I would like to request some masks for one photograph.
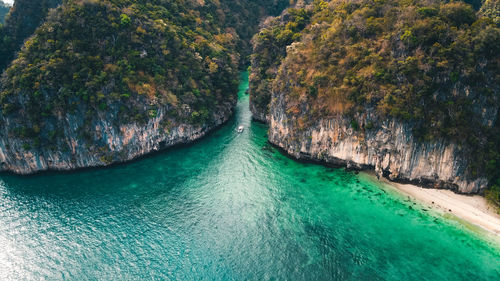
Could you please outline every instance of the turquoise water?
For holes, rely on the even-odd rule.
[[[454,221],[445,219],[426,210],[403,197],[383,189],[368,177],[319,165],[298,163],[284,156],[266,142],[266,125],[252,123],[248,107],[248,96],[243,93],[247,85],[246,75],[242,75],[240,98],[235,117],[228,124],[192,146],[173,149],[135,162],[104,169],[86,170],[68,174],[47,173],[29,177],[0,174],[0,280],[31,280],[35,279],[108,280],[318,280],[500,280],[500,253],[497,247]],[[239,135],[235,129],[242,123],[246,130]]]

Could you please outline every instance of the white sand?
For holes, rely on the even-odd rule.
[[[380,182],[384,183],[424,204],[440,212],[453,215],[467,222],[480,227],[485,230],[494,234],[500,237],[500,217],[495,208],[488,203],[485,198],[479,195],[467,195],[457,194],[449,190],[433,189],[423,188],[409,184],[403,184],[392,182],[386,179],[380,179]]]

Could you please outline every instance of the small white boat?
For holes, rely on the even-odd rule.
[[[244,128],[244,126],[242,125],[240,126],[239,126],[237,130],[239,134],[240,133],[243,132]]]

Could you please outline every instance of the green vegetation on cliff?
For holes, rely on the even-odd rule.
[[[49,13],[46,20],[24,44],[3,74],[0,98],[2,120],[8,129],[4,137],[13,142],[19,139],[25,151],[36,151],[50,147],[55,151],[67,150],[65,142],[68,133],[69,119],[85,120],[78,130],[81,139],[87,143],[99,145],[100,134],[95,127],[100,118],[107,118],[117,128],[125,124],[143,125],[161,114],[161,124],[166,133],[173,125],[188,124],[204,127],[225,115],[235,102],[238,79],[237,75],[241,52],[245,56],[244,39],[256,29],[259,19],[267,13],[280,10],[289,1],[281,0],[239,1],[219,0],[99,0],[68,0]],[[22,35],[10,37],[4,36],[4,42],[18,42],[28,37],[28,27],[22,26],[23,32],[17,31],[26,20],[30,13],[17,16],[21,4],[16,3],[5,27],[5,33]],[[31,7],[49,7],[59,1],[36,1],[22,0]],[[2,62],[8,63],[13,54],[7,47],[2,53]],[[40,22],[41,15],[29,22]],[[17,43],[9,43],[13,51]]]
[[[257,0],[253,1],[245,0],[206,0],[171,1],[164,0],[160,1],[138,1],[137,5],[147,5],[151,6],[158,5],[167,7],[169,2],[175,3],[175,8],[171,12],[175,14],[179,7],[191,9],[197,5],[201,16],[208,16],[203,21],[209,21],[222,29],[233,29],[239,36],[241,40],[237,40],[238,50],[242,55],[242,59],[245,63],[247,57],[250,53],[249,41],[252,35],[257,31],[259,23],[263,16],[279,14],[289,3],[289,0]],[[6,23],[4,27],[0,29],[0,69],[3,70],[12,60],[26,38],[32,35],[36,28],[40,26],[44,21],[50,9],[55,7],[64,2],[69,4],[79,2],[81,3],[86,2],[90,3],[107,2],[117,5],[128,5],[126,1],[105,1],[95,0],[91,1],[73,0],[17,0],[14,5]],[[0,19],[2,19],[1,14],[4,8],[0,5]],[[9,7],[5,7],[5,14],[8,12]]]
[[[269,19],[264,23],[264,27],[253,37],[253,52],[251,62],[250,90],[253,94],[250,96],[253,114],[256,116],[265,114],[271,98],[272,82],[276,75],[281,62],[286,55],[286,47],[295,41],[300,40],[301,36],[301,32],[309,23],[313,11],[302,8],[290,8],[284,14],[279,17]],[[265,119],[262,115],[259,119]]]
[[[500,24],[500,1],[498,0],[483,0],[483,4],[481,7],[479,12],[481,16],[487,17],[491,19],[494,23],[499,24]]]
[[[289,10],[289,15],[268,21],[268,25],[254,38],[254,51],[251,72],[253,84],[251,93],[254,106],[266,112],[272,91],[286,94],[286,111],[295,117],[298,129],[312,125],[318,120],[339,115],[352,116],[354,130],[371,130],[388,118],[395,118],[412,125],[416,136],[423,141],[445,139],[465,146],[472,164],[468,172],[474,177],[487,174],[492,182],[499,176],[500,164],[500,143],[497,137],[500,133],[497,114],[500,102],[500,30],[497,18],[496,1],[485,1],[489,8],[481,7],[481,2],[397,0],[317,1],[299,11]],[[376,112],[380,121],[361,128],[353,117],[368,111]],[[303,14],[307,27],[303,27],[293,14]]]
[[[25,39],[32,35],[35,30],[45,19],[49,10],[62,3],[62,0],[16,0],[8,16],[5,21],[5,25],[0,28],[0,70],[1,72],[10,62],[14,57],[15,53],[19,50]]]
[[[234,32],[221,30],[216,21],[207,20],[212,17],[211,9],[178,1],[159,1],[156,5],[148,1],[72,1],[59,7],[25,44],[18,57],[6,71],[1,95],[2,115],[16,119],[17,127],[11,127],[10,135],[25,139],[28,146],[47,145],[64,129],[54,125],[62,122],[60,117],[69,114],[82,114],[89,126],[99,111],[118,110],[117,124],[133,122],[145,123],[149,118],[154,116],[161,106],[168,106],[170,117],[174,118],[186,111],[191,112],[187,120],[176,120],[201,124],[209,120],[220,104],[233,100],[237,85],[237,70],[238,56],[234,48],[238,36]],[[81,128],[82,134],[91,131],[91,127]]]

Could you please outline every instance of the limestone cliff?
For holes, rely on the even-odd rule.
[[[99,1],[66,1],[51,12],[48,18],[25,43],[17,57],[4,72],[1,79],[0,100],[0,169],[25,174],[51,169],[62,170],[106,165],[129,160],[161,148],[193,141],[227,120],[236,102],[239,56],[236,50],[238,36],[232,29],[222,29],[223,23],[201,20],[210,17],[218,2],[204,2],[168,0],[153,4],[148,0],[116,2],[104,0]]]
[[[8,118],[1,118],[2,126],[0,130],[0,170],[9,171],[20,174],[27,174],[47,170],[70,170],[80,168],[104,166],[114,163],[124,162],[164,148],[179,144],[186,144],[198,139],[228,120],[232,113],[236,100],[235,98],[221,106],[206,124],[191,124],[187,122],[180,122],[167,116],[168,107],[157,108],[156,116],[151,118],[144,124],[133,123],[117,124],[118,107],[112,107],[106,112],[100,113],[94,117],[90,126],[85,124],[84,112],[79,111],[74,114],[66,114],[54,123],[45,125],[49,127],[57,126],[64,129],[60,133],[61,135],[53,145],[49,145],[27,148],[25,140],[13,137],[9,132],[9,128],[16,127],[16,121]],[[193,112],[189,107],[185,107],[184,115],[188,116]],[[85,126],[90,129],[85,132],[80,129]]]
[[[302,9],[291,10],[278,18],[270,19],[255,39],[250,90],[253,118],[269,122],[269,141],[297,158],[327,162],[362,169],[375,169],[379,175],[398,181],[406,181],[430,187],[445,188],[464,193],[480,193],[488,187],[489,182],[500,176],[500,149],[498,112],[500,107],[499,89],[499,49],[500,27],[491,19],[464,2],[417,1],[409,5],[404,1],[376,2],[365,0],[355,1],[316,1]]]
[[[374,169],[379,176],[384,176],[395,181],[409,182],[427,187],[442,188],[450,189],[462,193],[477,193],[485,189],[488,182],[485,177],[472,178],[468,176],[467,169],[470,163],[465,154],[464,148],[444,140],[428,142],[421,142],[414,137],[411,125],[395,120],[387,120],[382,122],[378,128],[366,129],[371,122],[378,122],[378,118],[372,113],[358,115],[356,119],[359,126],[357,130],[352,127],[352,119],[340,116],[336,118],[320,120],[316,123],[301,130],[294,126],[294,118],[285,112],[283,104],[284,95],[273,95],[273,102],[269,116],[269,141],[282,148],[288,153],[298,159],[320,161],[337,165],[341,165],[357,169]]]
[[[229,119],[235,106],[238,81],[239,64],[249,52],[248,39],[255,31],[261,18],[269,14],[278,14],[288,4],[289,0],[203,0],[167,0],[159,1],[139,0],[101,1],[59,0],[25,0],[16,2],[5,29],[0,29],[1,43],[9,43],[12,48],[0,51],[0,68],[7,66],[0,79],[0,170],[24,174],[47,170],[65,170],[106,165],[126,161],[165,147],[194,141]],[[23,36],[4,36],[4,31]]]

